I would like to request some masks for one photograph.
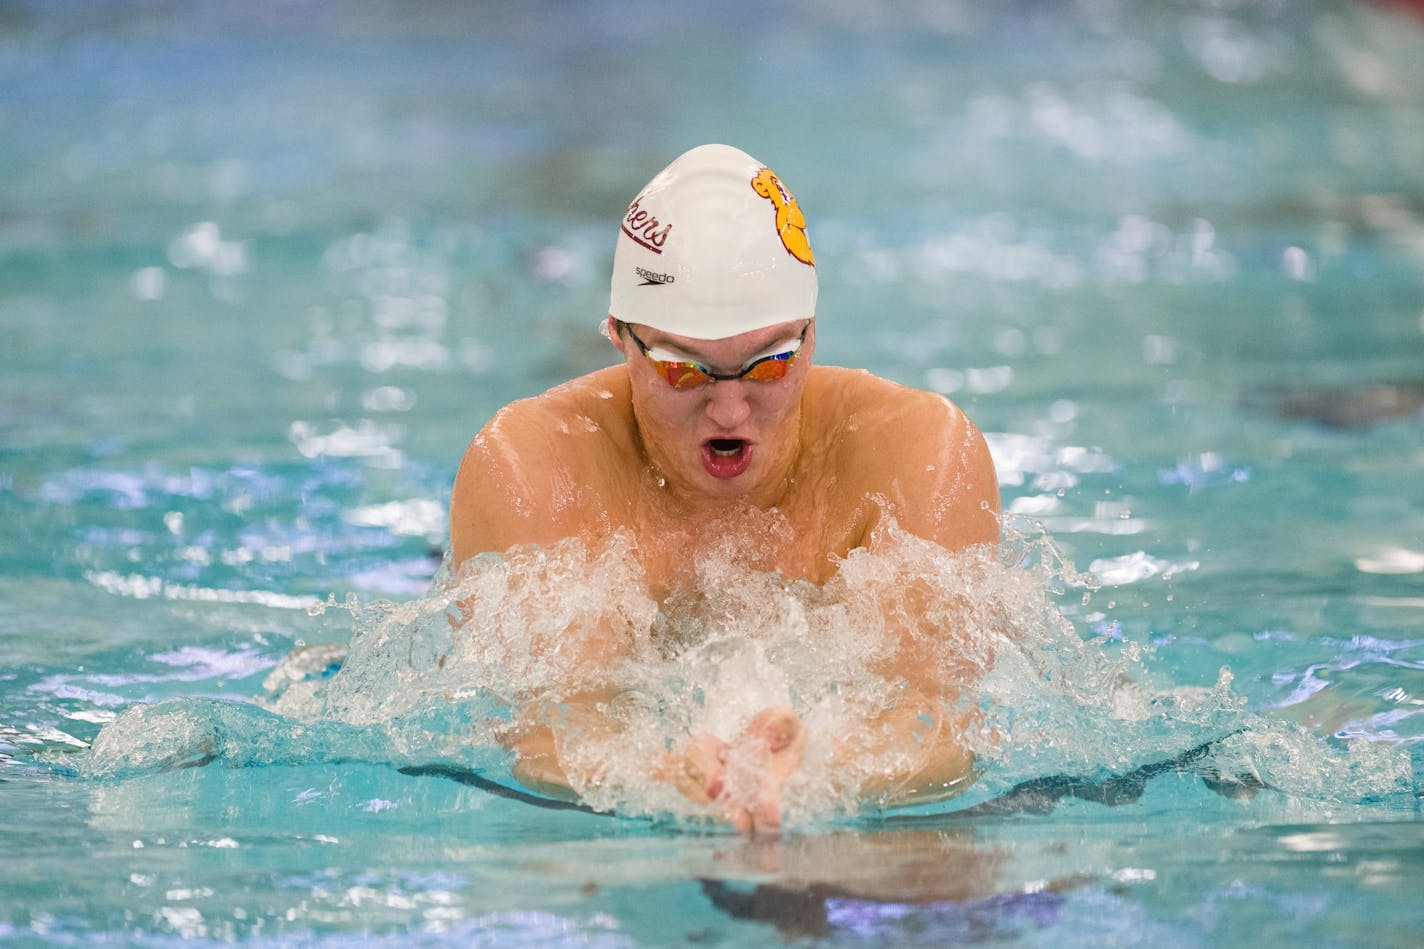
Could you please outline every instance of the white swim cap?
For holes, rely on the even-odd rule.
[[[767,326],[813,318],[817,296],[817,277],[804,217],[794,198],[772,171],[740,149],[710,143],[688,151],[655,176],[628,208],[617,239],[611,284],[610,314],[617,319],[696,339],[720,339]]]

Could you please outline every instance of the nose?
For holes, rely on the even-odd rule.
[[[751,413],[751,407],[745,391],[746,382],[739,380],[724,380],[711,384],[706,409],[707,417],[722,431],[733,432],[748,419]]]

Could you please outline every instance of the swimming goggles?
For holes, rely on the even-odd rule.
[[[747,379],[755,381],[775,381],[785,377],[804,342],[810,323],[806,323],[795,342],[781,345],[775,350],[752,358],[736,373],[720,374],[697,362],[648,347],[634,332],[629,324],[618,321],[619,328],[625,329],[644,355],[649,359],[657,373],[675,389],[688,389],[700,387],[714,382]]]

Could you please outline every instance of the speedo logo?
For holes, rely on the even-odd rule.
[[[642,278],[642,283],[638,286],[660,285],[671,284],[675,282],[675,275],[656,273],[638,265],[635,269],[636,274]]]

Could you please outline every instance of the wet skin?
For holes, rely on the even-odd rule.
[[[787,323],[720,340],[697,340],[634,326],[638,337],[658,354],[685,357],[721,374],[734,374],[759,355],[794,342],[805,327],[805,341],[782,380],[727,380],[688,390],[672,388],[638,346],[610,320],[610,337],[623,362],[502,409],[473,441],[461,466],[451,500],[451,537],[456,563],[483,552],[581,537],[595,544],[616,531],[632,533],[654,599],[689,593],[701,554],[732,545],[747,568],[823,583],[851,549],[874,545],[874,529],[888,512],[902,528],[951,550],[998,540],[998,484],[982,437],[965,416],[943,397],[888,382],[858,370],[814,366],[815,324]],[[792,709],[771,708],[754,715],[734,741],[694,735],[667,759],[650,763],[650,773],[700,803],[716,802],[734,825],[750,832],[773,832],[779,824],[781,787],[800,765],[805,726]],[[549,729],[531,725],[516,737],[521,779],[545,790],[568,793],[570,782]],[[951,740],[936,740],[934,759],[922,762],[919,775],[892,775],[865,791],[953,785],[969,772],[973,755]],[[943,708],[944,684],[928,680],[907,655],[903,667],[886,671],[904,677],[925,699],[925,709]],[[627,638],[612,630],[577,644],[591,669],[610,661]],[[728,763],[758,771],[761,784],[730,799]],[[941,715],[930,714],[937,734],[954,731]],[[595,706],[601,696],[589,693],[582,700]]]

